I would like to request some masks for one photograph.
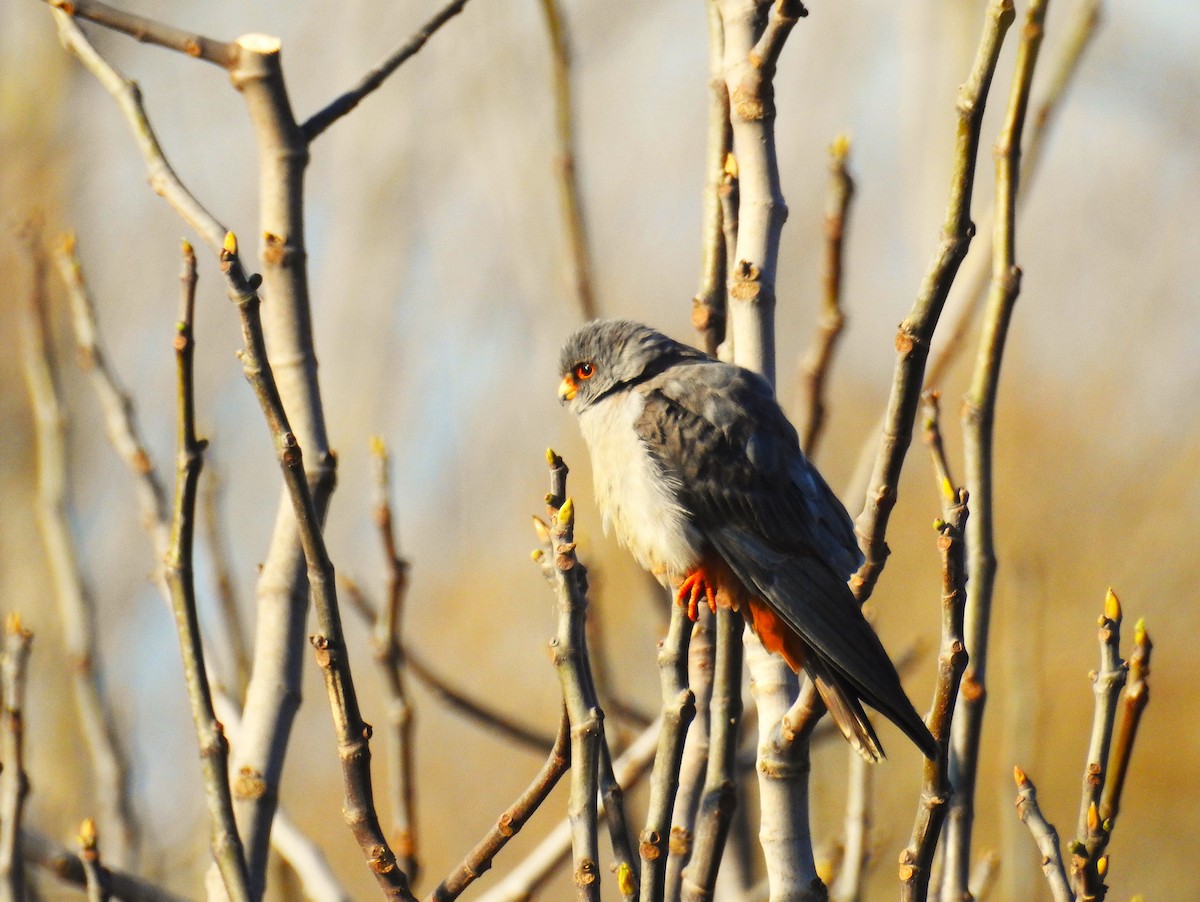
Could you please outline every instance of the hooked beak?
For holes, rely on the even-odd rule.
[[[564,404],[569,401],[573,400],[577,393],[578,388],[576,382],[571,374],[567,374],[561,381],[558,391],[560,402]]]

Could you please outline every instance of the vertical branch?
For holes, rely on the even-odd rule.
[[[3,708],[3,723],[0,727],[0,762],[3,766],[0,772],[0,899],[4,902],[21,902],[26,897],[21,846],[21,824],[24,806],[29,787],[24,764],[23,731],[23,715],[26,669],[32,641],[32,633],[23,627],[19,613],[8,614],[4,624],[3,649],[0,655],[0,698]]]
[[[573,538],[573,503],[566,493],[567,467],[561,458],[549,450],[547,455],[550,466],[552,489],[547,498],[555,591],[559,613],[557,632],[551,647],[571,728],[572,777],[568,805],[573,855],[572,880],[579,900],[599,900],[598,834],[598,812],[597,807],[599,746],[602,741],[602,713],[596,704],[585,669],[586,572],[577,560]]]
[[[207,806],[211,820],[211,849],[228,895],[235,902],[248,902],[251,898],[243,848],[234,819],[228,772],[229,745],[222,727],[215,717],[206,669],[195,598],[192,559],[196,496],[205,443],[196,437],[193,380],[193,324],[196,258],[190,245],[184,241],[181,311],[174,342],[177,362],[177,469],[170,543],[164,563],[180,644],[186,685],[200,751]]]
[[[665,879],[665,899],[669,902],[678,902],[682,885],[682,874],[691,857],[697,815],[704,784],[710,748],[711,714],[710,709],[714,678],[714,614],[705,606],[700,606],[698,619],[692,627],[688,649],[687,680],[695,701],[695,716],[688,730],[679,772],[679,782],[668,843],[669,849]]]
[[[931,708],[926,720],[939,748],[936,761],[925,760],[920,802],[910,841],[900,858],[901,899],[905,902],[924,902],[928,895],[934,856],[953,791],[948,774],[948,752],[951,727],[961,678],[967,663],[967,653],[963,637],[963,621],[966,592],[965,550],[963,539],[968,514],[966,490],[958,489],[955,501],[946,508],[946,520],[938,520],[935,525],[939,532],[938,545],[942,562],[941,646],[939,654],[937,679]],[[935,448],[935,461],[940,456]]]
[[[324,678],[343,774],[343,816],[363,851],[369,867],[388,899],[414,900],[408,882],[382,832],[374,805],[370,767],[370,727],[363,721],[355,690],[339,612],[333,566],[323,539],[317,502],[306,478],[301,448],[290,426],[267,356],[259,312],[258,279],[247,278],[237,253],[237,240],[230,232],[221,259],[229,294],[241,316],[245,347],[242,353],[243,371],[261,407],[272,438],[293,509],[308,570],[308,579],[319,632],[310,639]]]
[[[671,832],[671,816],[680,780],[680,770],[688,729],[696,713],[696,701],[693,692],[688,687],[688,650],[692,624],[683,605],[672,605],[670,623],[667,635],[659,644],[658,657],[662,690],[662,729],[651,779],[646,826],[640,837],[639,850],[643,862],[641,892],[641,902],[663,902]]]
[[[759,0],[722,0],[718,3],[723,24],[725,84],[729,95],[731,127],[739,177],[739,193],[735,266],[728,274],[728,318],[735,337],[735,362],[758,371],[774,385],[775,369],[774,323],[775,285],[780,236],[787,212],[780,185],[774,130],[775,110],[773,80],[779,55],[793,25],[808,12],[798,0],[773,0],[769,5]]]
[[[97,653],[94,603],[82,584],[68,517],[67,482],[64,413],[58,391],[44,303],[40,254],[33,252],[37,262],[36,285],[22,320],[22,358],[33,413],[37,464],[37,522],[49,562],[59,614],[62,621],[76,716],[95,778],[96,800],[105,829],[111,837],[113,860],[124,865],[133,857],[137,837],[129,796],[128,766],[116,737],[109,701],[103,692],[96,669]],[[68,280],[73,306],[75,302],[74,281]],[[144,462],[144,455],[133,455]]]
[[[570,75],[570,56],[565,26],[558,0],[541,0],[552,55],[557,151],[556,165],[560,198],[568,241],[571,273],[577,301],[584,320],[594,319],[597,314],[592,281],[592,270],[585,219],[577,175]]]
[[[1019,767],[1014,767],[1014,778],[1018,788],[1018,795],[1015,803],[1018,816],[1028,827],[1038,847],[1041,857],[1042,869],[1047,879],[1054,902],[1074,902],[1075,898],[1069,887],[1061,853],[1059,838],[1055,829],[1044,817],[1036,801],[1036,787]]]
[[[415,817],[415,785],[413,777],[412,711],[406,692],[402,657],[402,609],[408,586],[408,564],[399,554],[391,505],[389,456],[382,439],[372,442],[376,475],[377,495],[375,518],[382,542],[387,571],[387,586],[383,603],[375,621],[372,642],[375,656],[384,673],[388,698],[388,719],[393,749],[389,759],[390,798],[393,826],[393,842],[400,865],[414,882],[419,871]]]
[[[884,538],[889,517],[896,502],[900,473],[909,446],[931,340],[951,286],[974,233],[970,211],[981,125],[991,82],[1002,43],[1014,17],[1012,0],[991,0],[985,13],[983,33],[972,70],[958,91],[956,144],[948,205],[941,236],[908,316],[901,324],[896,339],[897,358],[882,433],[868,485],[865,506],[856,521],[856,529],[866,560],[851,582],[860,603],[869,596],[884,567],[889,552]]]
[[[830,181],[825,213],[825,255],[824,288],[818,329],[801,364],[801,388],[804,399],[802,419],[798,429],[801,448],[810,459],[814,457],[825,420],[825,384],[834,353],[845,324],[845,317],[841,303],[844,260],[844,239],[850,206],[854,192],[854,182],[849,172],[847,163],[850,147],[849,138],[841,134],[830,147]]]
[[[1153,645],[1145,629],[1144,621],[1140,618],[1135,626],[1134,649],[1128,660],[1128,680],[1120,725],[1109,762],[1099,812],[1102,823],[1106,824],[1109,835],[1120,809],[1120,803],[1134,744],[1142,714],[1151,697],[1148,679]]]
[[[710,96],[705,164],[706,179],[702,199],[701,263],[700,288],[693,300],[692,323],[702,337],[701,345],[708,354],[715,357],[726,332],[726,297],[727,254],[724,225],[722,191],[726,177],[726,162],[732,148],[732,136],[729,115],[729,96],[723,75],[724,45],[724,32],[718,0],[705,0],[709,47],[709,82]]]
[[[1123,614],[1119,600],[1110,588],[1106,595],[1104,611],[1099,621],[1100,668],[1091,674],[1095,698],[1094,714],[1082,784],[1081,802],[1077,825],[1077,841],[1086,842],[1088,832],[1089,812],[1099,809],[1108,767],[1108,760],[1119,697],[1126,680],[1126,667],[1119,654],[1120,630]]]
[[[973,508],[967,532],[968,568],[972,580],[963,627],[970,660],[960,688],[961,713],[954,721],[951,749],[950,778],[955,790],[949,817],[943,897],[958,898],[968,891],[976,771],[986,694],[987,645],[996,568],[993,535],[994,514],[992,457],[995,410],[1002,357],[1012,312],[1020,289],[1021,272],[1015,261],[1016,203],[1019,181],[1021,141],[1033,74],[1042,40],[1046,0],[1032,0],[1027,10],[1007,110],[995,147],[996,191],[993,250],[993,281],[973,376],[962,410],[966,480]]]
[[[740,613],[720,607],[716,615],[716,652],[711,705],[711,741],[704,790],[697,815],[695,837],[690,860],[683,871],[682,898],[688,902],[708,902],[713,899],[717,875],[737,799],[736,751],[739,723],[742,711],[741,684],[742,658],[741,633],[745,624]]]

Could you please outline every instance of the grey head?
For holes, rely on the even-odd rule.
[[[565,343],[561,353],[559,398],[577,416],[607,396],[648,379],[679,362],[710,359],[703,352],[676,341],[644,325],[628,320],[595,320],[578,329]]]

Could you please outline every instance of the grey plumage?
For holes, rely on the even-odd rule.
[[[770,385],[754,372],[708,358],[704,353],[631,321],[594,321],[569,338],[561,354],[562,396],[579,419],[592,456],[598,505],[620,541],[665,584],[676,585],[710,553],[720,555],[749,595],[761,599],[803,643],[805,665],[844,734],[866,758],[874,761],[884,754],[860,703],[864,701],[891,719],[931,758],[937,754],[933,739],[907,698],[888,655],[856,603],[846,581],[862,562],[849,515],[799,448],[797,434],[775,400]]]

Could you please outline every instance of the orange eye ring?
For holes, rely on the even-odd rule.
[[[590,379],[595,373],[595,367],[590,363],[585,362],[577,365],[574,369],[574,374],[577,379],[582,380]]]

